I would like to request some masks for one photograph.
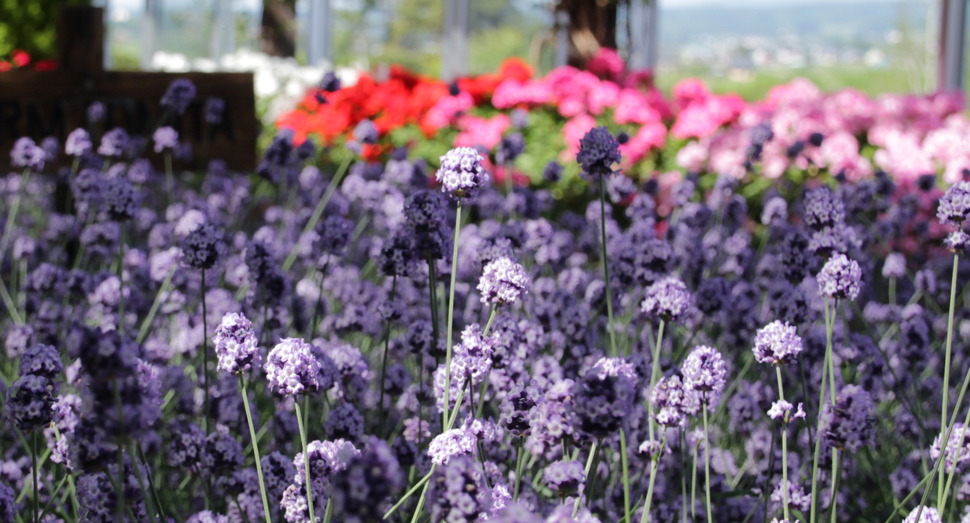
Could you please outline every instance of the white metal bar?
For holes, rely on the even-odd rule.
[[[467,50],[468,30],[469,0],[446,0],[444,28],[444,39],[442,53],[442,79],[447,80],[453,80],[464,75],[467,71]]]
[[[309,65],[317,66],[332,63],[332,14],[330,0],[309,0],[309,9],[307,29],[307,61]]]

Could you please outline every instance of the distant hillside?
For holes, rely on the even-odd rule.
[[[864,42],[883,39],[887,31],[897,29],[903,20],[913,31],[922,32],[925,27],[928,1],[905,0],[901,2],[815,3],[811,4],[738,7],[709,6],[665,7],[661,2],[659,26],[661,42],[669,48],[691,43],[704,36],[723,37],[755,35],[769,37],[777,37],[786,33],[793,33],[804,39],[818,39],[831,44]]]

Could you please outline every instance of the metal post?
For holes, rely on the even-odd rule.
[[[965,33],[966,15],[966,0],[941,0],[940,39],[940,51],[938,57],[938,76],[937,91],[963,91]]]
[[[153,70],[152,59],[159,45],[159,40],[162,16],[163,12],[162,0],[145,0],[145,12],[142,22],[140,60],[140,66],[142,70]]]
[[[453,80],[466,74],[469,0],[446,0],[444,28],[444,44],[442,54],[442,79],[447,80]]]
[[[210,57],[214,60],[219,61],[223,56],[235,52],[235,27],[233,11],[233,0],[215,0],[213,7],[213,19],[212,32],[210,40]]]
[[[313,67],[332,62],[332,41],[331,37],[332,13],[329,0],[310,0],[307,33],[307,63]]]
[[[103,8],[103,14],[104,39],[102,60],[104,69],[106,70],[110,69],[112,64],[109,16],[110,7],[109,4],[109,0],[93,0],[91,3],[92,7]]]
[[[554,63],[556,67],[564,66],[568,64],[569,41],[569,14],[564,11],[556,11],[556,42]]]

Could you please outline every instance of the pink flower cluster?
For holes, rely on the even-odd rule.
[[[744,176],[748,150],[752,143],[751,129],[767,121],[774,136],[763,148],[759,170],[764,177],[779,178],[792,166],[802,169],[826,169],[833,174],[844,174],[850,181],[870,177],[876,168],[884,170],[900,184],[913,184],[919,176],[943,171],[945,182],[953,183],[963,178],[964,171],[970,168],[970,121],[962,114],[963,100],[959,94],[939,94],[927,96],[887,94],[873,99],[851,87],[826,95],[808,79],[796,79],[789,83],[774,87],[763,101],[747,104],[727,96],[715,97],[698,81],[684,81],[674,88],[674,100],[680,111],[670,133],[677,138],[698,138],[679,150],[676,160],[679,166],[687,170]],[[812,145],[812,134],[822,138],[821,145]]]

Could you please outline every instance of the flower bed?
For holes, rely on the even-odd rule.
[[[500,141],[491,163],[454,127],[419,130],[441,104],[539,92],[517,65],[496,76],[465,81],[457,94],[440,95],[445,86],[403,75],[340,90],[333,75],[324,81],[320,125],[334,123],[331,148],[322,151],[290,130],[275,135],[255,173],[231,173],[216,159],[203,174],[181,170],[178,133],[163,126],[147,141],[118,130],[74,130],[64,144],[20,138],[10,155],[19,171],[0,179],[0,289],[4,428],[0,432],[0,522],[334,522],[419,521],[536,523],[646,521],[939,521],[966,513],[969,474],[967,372],[970,185],[936,163],[943,176],[908,176],[892,145],[874,151],[893,173],[853,170],[824,153],[835,142],[856,169],[869,158],[832,131],[903,136],[920,132],[921,151],[961,120],[949,98],[906,98],[898,111],[862,119],[847,102],[835,121],[813,112],[840,95],[820,96],[799,82],[777,90],[757,121],[746,120],[756,107],[684,83],[671,104],[659,96],[637,94],[669,135],[691,132],[710,162],[739,149],[743,170],[705,177],[697,173],[649,175],[638,184],[621,172],[632,153],[604,126],[576,134],[576,150],[549,148],[573,172],[578,211],[556,205],[556,167],[540,170],[541,184],[515,183],[499,169],[521,169],[536,138],[475,130]],[[195,88],[179,79],[161,101],[169,112],[182,113]],[[542,117],[554,126],[563,105],[531,109],[523,135]],[[439,137],[392,148],[394,135],[414,131]],[[663,148],[631,164],[672,161],[669,138]],[[140,156],[149,146],[167,158],[160,172]],[[431,166],[419,154],[450,133]],[[771,177],[780,147],[784,147],[785,176]],[[774,127],[788,121],[799,131],[791,136]],[[649,123],[627,125],[635,138]]]

